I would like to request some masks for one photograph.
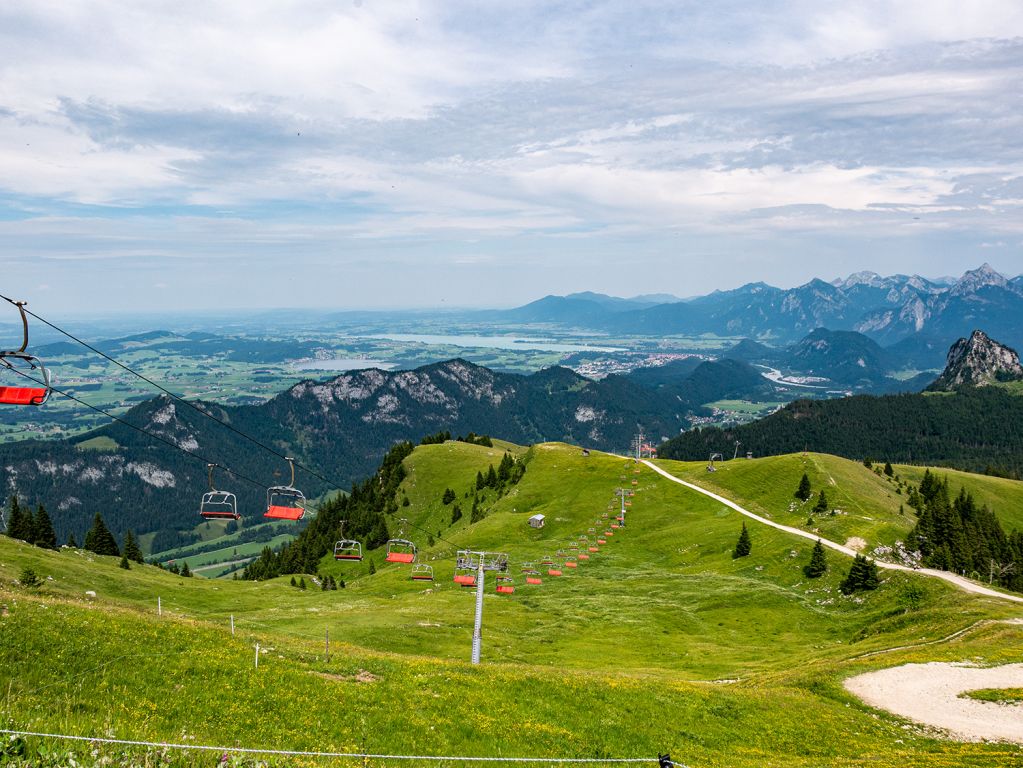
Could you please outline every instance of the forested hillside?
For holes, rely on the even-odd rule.
[[[853,459],[868,457],[902,463],[922,463],[1017,476],[1023,475],[1023,399],[995,386],[945,395],[902,394],[878,397],[860,396],[834,400],[800,400],[759,421],[731,429],[709,428],[692,430],[664,443],[659,449],[660,457],[687,460],[706,459],[711,452],[731,452],[736,440],[756,455],[774,455],[808,450],[830,453]]]
[[[548,368],[530,376],[498,373],[458,359],[409,371],[386,372],[374,369],[351,372],[323,382],[302,382],[262,405],[232,407],[200,404],[237,433],[184,404],[162,397],[140,404],[123,417],[131,427],[116,422],[73,441],[24,442],[0,446],[0,487],[8,495],[17,493],[27,506],[46,505],[61,543],[72,533],[80,541],[95,512],[100,511],[117,537],[130,528],[137,532],[190,529],[197,522],[200,497],[207,486],[206,462],[215,462],[235,472],[217,471],[218,486],[236,492],[242,516],[261,519],[267,486],[289,482],[288,465],[268,450],[293,457],[317,474],[299,470],[295,483],[311,499],[331,489],[345,489],[372,473],[391,445],[445,429],[453,434],[490,433],[523,444],[552,439],[610,449],[627,446],[640,423],[653,435],[675,434],[683,422],[685,406],[674,397],[614,376],[595,382],[564,368]]]

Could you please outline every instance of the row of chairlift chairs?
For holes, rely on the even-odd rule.
[[[602,545],[625,525],[624,514],[618,513],[614,522],[608,523],[613,507],[612,503],[579,540],[571,542],[566,549],[558,549],[554,558],[547,554],[539,562],[550,577],[563,576],[563,571],[558,565],[560,561],[566,568],[577,568],[580,560],[585,561],[591,559],[591,554],[599,552]],[[408,520],[400,520],[399,537],[387,540],[385,562],[411,564],[410,581],[434,581],[434,570],[430,564],[416,562],[418,551],[415,544],[403,536]],[[456,560],[453,582],[464,588],[475,589],[478,582],[478,569],[461,551]],[[339,561],[361,561],[363,557],[362,543],[357,540],[343,537],[344,521],[341,521],[340,539],[334,545],[334,560]],[[502,568],[495,578],[496,584],[495,591],[500,594],[511,594],[515,592],[514,577],[506,573],[507,565],[506,558]],[[524,562],[520,569],[527,585],[542,585],[542,570],[533,562]],[[630,489],[625,491],[626,499],[623,504],[630,508],[635,491]],[[605,528],[602,534],[598,534],[597,526]],[[637,466],[635,473],[641,472]]]
[[[286,457],[290,467],[291,479],[288,485],[278,485],[267,488],[267,504],[263,517],[275,520],[298,521],[303,519],[306,513],[306,498],[301,490],[294,487],[295,470],[293,458]],[[202,496],[199,513],[204,519],[240,519],[236,495],[228,491],[217,489],[214,483],[214,472],[218,465],[208,464],[208,482],[209,488]]]

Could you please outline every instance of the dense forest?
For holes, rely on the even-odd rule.
[[[902,394],[877,397],[866,395],[833,400],[800,400],[757,422],[730,429],[713,428],[694,429],[662,444],[657,454],[666,459],[705,460],[712,451],[730,455],[736,440],[759,457],[809,450],[858,459],[868,456],[881,457],[894,462],[939,465],[1018,478],[1023,474],[1023,399],[997,387],[986,387],[945,395]]]
[[[1015,530],[1007,536],[992,510],[978,505],[970,494],[963,489],[952,499],[947,480],[940,480],[928,471],[917,489],[911,492],[909,502],[918,511],[918,520],[906,543],[920,551],[924,565],[988,581],[1016,591],[1023,591],[1023,533]]]

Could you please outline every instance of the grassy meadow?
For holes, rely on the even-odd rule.
[[[620,458],[557,444],[483,447],[452,442],[416,448],[397,501],[423,561],[434,565],[435,583],[411,582],[408,566],[386,565],[379,550],[360,563],[336,563],[328,555],[319,572],[345,581],[345,589],[321,591],[308,573],[306,591],[290,586],[290,576],[261,583],[175,576],[148,565],[119,569],[116,560],[76,550],[48,552],[0,537],[0,678],[6,727],[125,738],[317,751],[584,758],[671,756],[690,766],[983,766],[1020,764],[1023,751],[1010,745],[953,742],[863,705],[844,691],[841,681],[852,674],[911,661],[1023,662],[1023,627],[999,622],[1020,615],[1019,606],[964,593],[922,575],[885,573],[879,590],[846,598],[836,590],[851,561],[829,551],[829,573],[814,581],[803,576],[812,543],[749,521],[752,555],[734,561],[730,553],[746,517]],[[805,523],[805,512],[787,510],[803,470],[817,489],[827,483],[845,514],[821,519],[823,535],[889,541],[913,525],[911,515],[899,515],[895,485],[853,462],[815,455],[724,463],[711,475],[702,464],[663,463],[664,467],[783,522]],[[466,546],[509,553],[516,593],[500,596],[487,581],[482,666],[469,665],[474,593],[452,583],[454,551]],[[615,488],[635,489],[626,523],[586,560],[537,586],[525,585],[520,566],[566,549],[591,527],[602,535]],[[476,473],[498,464],[505,449],[528,460],[526,474],[504,497],[485,496],[486,518],[472,525],[469,516]],[[87,752],[86,747],[30,739],[29,754],[41,749]],[[453,489],[464,516],[452,526],[450,505],[440,501],[446,487]],[[43,579],[36,589],[16,584],[26,565]],[[272,758],[273,764],[323,764],[331,761],[311,758]],[[547,527],[532,530],[525,521],[536,512],[546,515]],[[176,757],[184,764],[211,764],[210,754]],[[136,748],[127,760],[151,759]]]

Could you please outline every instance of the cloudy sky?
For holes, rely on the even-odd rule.
[[[865,269],[943,276],[988,262],[1010,276],[1023,272],[1023,6],[1019,0],[900,0],[896,2],[643,2],[296,0],[5,0],[0,6],[0,292],[30,299],[37,310],[123,308],[510,306],[550,293],[595,290],[624,295],[664,291],[686,296],[760,279],[784,287]]]

